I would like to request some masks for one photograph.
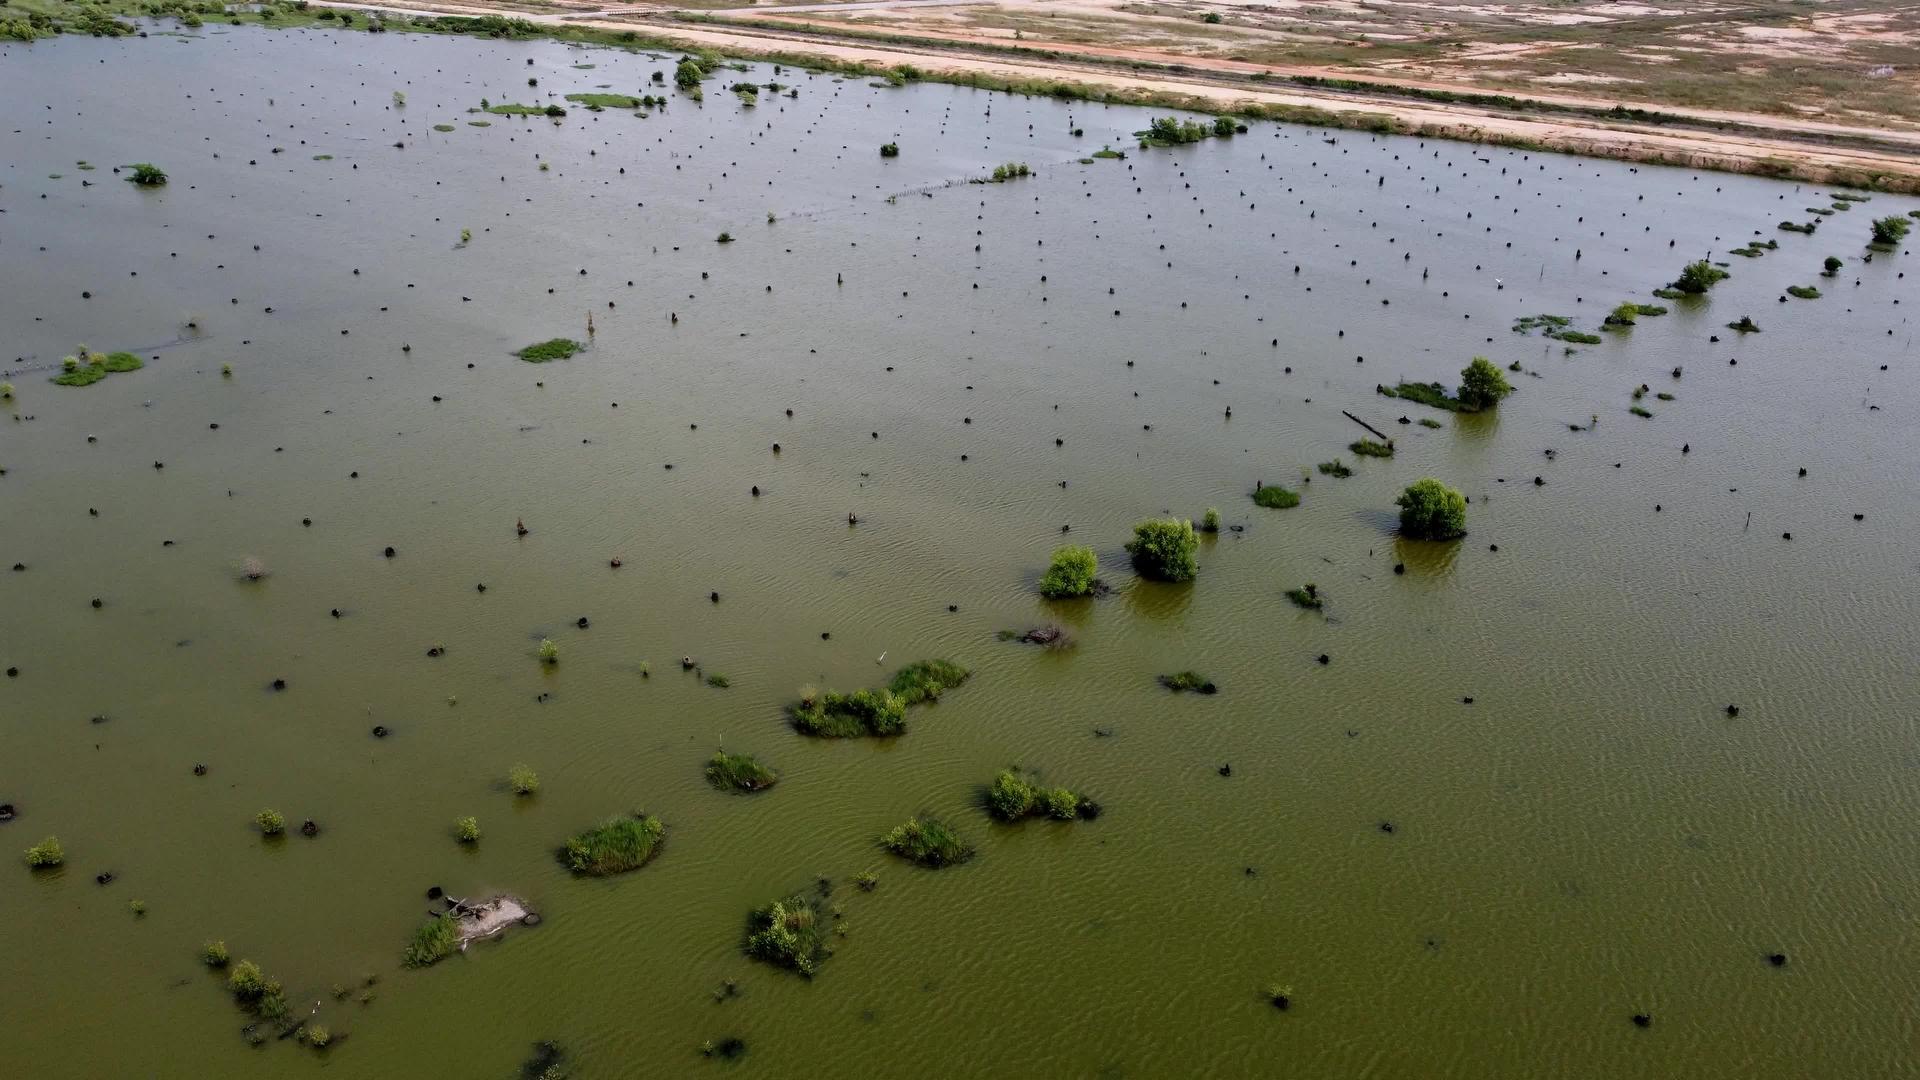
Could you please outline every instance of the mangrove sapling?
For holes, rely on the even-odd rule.
[[[747,754],[731,754],[721,751],[716,753],[706,766],[705,775],[710,785],[722,791],[755,792],[767,789],[777,782],[778,774]]]
[[[1698,260],[1685,266],[1680,276],[1672,283],[1671,288],[1685,295],[1703,295],[1719,282],[1730,276],[1727,272],[1715,266],[1707,260]],[[1662,294],[1656,290],[1655,296]]]
[[[1760,328],[1749,315],[1744,315],[1738,320],[1727,324],[1727,328],[1743,333],[1760,332]]]
[[[1254,490],[1251,497],[1258,506],[1271,509],[1283,509],[1297,507],[1301,500],[1297,492],[1277,486],[1263,484]]]
[[[632,871],[642,867],[655,853],[664,835],[664,825],[658,818],[650,816],[612,818],[594,828],[568,839],[560,852],[561,861],[577,875],[605,876]]]
[[[929,868],[940,868],[965,862],[974,854],[973,849],[942,821],[929,816],[912,818],[890,830],[881,843],[891,852],[910,861]]]
[[[282,834],[285,828],[285,817],[276,809],[266,808],[256,814],[254,820],[261,833],[266,836],[276,836]]]
[[[459,930],[454,913],[449,912],[434,917],[417,929],[403,952],[403,964],[410,968],[426,967],[453,954],[459,943]]]
[[[585,349],[585,345],[574,340],[563,338],[556,338],[524,347],[513,354],[517,357],[530,363],[541,363],[568,358]]]
[[[200,955],[203,964],[208,967],[217,969],[226,967],[229,963],[230,955],[228,950],[223,941],[209,941],[204,944]]]
[[[1363,457],[1392,458],[1395,452],[1394,446],[1389,442],[1383,442],[1362,438],[1350,444],[1349,448],[1351,452]]]
[[[1317,469],[1321,474],[1335,478],[1347,478],[1353,475],[1353,471],[1340,459],[1336,458],[1331,461],[1319,463]]]
[[[268,989],[268,983],[258,965],[249,960],[243,959],[232,966],[227,983],[229,991],[236,1000],[243,1004],[256,1003]]]
[[[558,645],[549,638],[543,638],[537,648],[538,660],[545,665],[552,665],[557,664],[559,657]]]
[[[1217,534],[1221,526],[1221,516],[1217,508],[1209,507],[1204,512],[1197,530],[1203,533]]]
[[[722,244],[732,243],[734,239],[729,232],[722,231],[716,238],[716,242]]]
[[[882,158],[891,158],[899,156],[899,148],[897,144],[891,142],[880,145],[879,154]]]
[[[169,178],[166,172],[154,164],[142,162],[131,165],[128,181],[143,187],[155,187],[165,185]]]
[[[935,659],[915,662],[897,671],[889,682],[888,691],[908,706],[938,699],[943,692],[964,682],[971,676],[969,669],[949,661]]]
[[[1049,817],[1058,820],[1072,820],[1082,815],[1084,807],[1092,810],[1088,817],[1097,815],[1098,811],[1093,804],[1069,789],[1047,787],[1031,774],[1005,769],[1000,771],[986,791],[985,800],[989,814],[1004,822],[1013,822],[1029,816]]]
[[[1889,215],[1871,222],[1872,244],[1882,249],[1891,250],[1905,238],[1911,226],[1910,220],[1896,215]]]
[[[61,845],[56,836],[48,836],[40,842],[26,849],[25,858],[28,866],[35,869],[48,869],[60,866],[64,861],[64,853]]]
[[[1513,389],[1499,368],[1485,357],[1474,357],[1461,374],[1462,381],[1458,395],[1462,408],[1475,411],[1494,407],[1504,398],[1512,393]]]
[[[1169,582],[1182,582],[1191,580],[1197,572],[1195,553],[1198,543],[1191,521],[1179,518],[1145,520],[1135,526],[1133,539],[1125,545],[1136,569],[1143,577]]]
[[[327,1048],[332,1040],[331,1032],[325,1025],[311,1024],[303,1028],[305,1041],[316,1050],[323,1050]]]
[[[517,795],[528,797],[539,789],[539,778],[531,768],[523,764],[516,764],[510,768],[508,775],[509,788]]]
[[[1612,311],[1603,321],[1603,325],[1617,327],[1629,327],[1635,325],[1639,312],[1640,305],[1633,301],[1626,301],[1616,306]]]
[[[477,843],[482,833],[476,816],[464,816],[455,821],[455,836],[458,842],[465,844]]]
[[[750,958],[791,969],[810,979],[832,952],[827,944],[825,920],[816,898],[803,894],[795,894],[753,910],[749,915],[744,950]]]
[[[1091,547],[1069,545],[1055,549],[1048,568],[1040,579],[1039,590],[1042,596],[1051,599],[1086,596],[1094,590],[1097,571],[1097,556]]]
[[[1164,688],[1175,693],[1186,692],[1194,692],[1204,695],[1211,695],[1217,693],[1217,685],[1209,678],[1191,669],[1179,672],[1157,676],[1157,680]]]
[[[1315,584],[1309,583],[1304,586],[1288,590],[1285,595],[1297,606],[1306,610],[1322,610],[1324,602],[1318,591]]]
[[[1830,277],[1834,277],[1844,264],[1840,258],[1833,256],[1829,256],[1824,259],[1823,266],[1822,276]]]
[[[1449,540],[1464,536],[1466,500],[1462,493],[1433,478],[1423,478],[1408,486],[1395,501],[1400,508],[1400,526],[1402,534],[1414,539]]]

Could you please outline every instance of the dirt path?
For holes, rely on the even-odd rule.
[[[636,30],[653,37],[745,56],[778,51],[888,67],[909,63],[937,79],[941,73],[974,73],[1015,80],[1064,80],[1140,95],[1179,95],[1222,110],[1247,103],[1391,117],[1411,133],[1433,137],[1515,143],[1592,156],[1740,172],[1791,176],[1813,182],[1865,182],[1877,176],[1890,189],[1920,192],[1920,134],[1733,113],[1664,109],[1667,114],[1696,120],[1702,128],[1730,122],[1747,130],[1731,133],[1596,118],[1531,116],[1462,104],[1292,86],[1272,88],[1245,84],[1242,69],[1280,71],[1268,66],[1177,59],[1189,70],[1176,75],[1140,75],[1099,67],[1092,61],[1102,50],[1069,46],[1064,51],[1085,53],[1090,59],[1076,64],[1071,56],[999,59],[912,45],[864,44],[796,26],[793,33],[711,23],[693,24],[621,15],[648,9],[619,7],[590,12],[511,13],[537,25],[588,27],[613,31]],[[479,2],[408,6],[334,2],[329,7],[425,16],[501,14],[502,10]],[[1820,145],[1831,137],[1873,140],[1867,148]],[[1574,96],[1557,96],[1550,100],[1607,108],[1612,103]],[[1336,73],[1302,68],[1297,74],[1343,77]],[[1212,81],[1207,71],[1217,77],[1232,71],[1233,82]]]

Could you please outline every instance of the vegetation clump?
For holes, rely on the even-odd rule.
[[[1156,678],[1163,687],[1173,692],[1194,692],[1204,695],[1212,695],[1218,692],[1218,687],[1212,680],[1197,672],[1189,670],[1161,675]]]
[[[1400,526],[1402,534],[1417,539],[1444,540],[1454,539],[1464,535],[1466,501],[1462,493],[1433,478],[1423,478],[1408,486],[1395,501],[1400,508]]]
[[[1296,507],[1300,502],[1300,497],[1297,492],[1277,486],[1263,484],[1255,489],[1252,495],[1253,501],[1260,507],[1272,509],[1284,509]]]
[[[1376,384],[1376,392],[1386,397],[1403,399],[1448,411],[1461,411],[1461,403],[1450,395],[1442,383],[1419,383],[1403,381],[1392,388]]]
[[[933,817],[913,817],[890,831],[883,839],[883,845],[895,854],[917,864],[931,868],[940,868],[966,862],[973,854],[973,848],[967,844],[943,822]]]
[[[664,835],[664,825],[658,818],[647,816],[613,818],[592,829],[567,840],[561,851],[561,860],[573,873],[594,876],[605,876],[632,871],[644,865],[656,851]]]
[[[1882,249],[1890,250],[1897,246],[1906,236],[1911,226],[1908,219],[1895,215],[1889,215],[1871,222],[1872,245]]]
[[[1098,814],[1097,805],[1064,787],[1047,787],[1030,774],[1004,769],[998,773],[986,792],[986,804],[990,815],[1004,822],[1013,822],[1029,816],[1048,817],[1057,820],[1072,820],[1082,816],[1092,817]]]
[[[403,952],[403,964],[410,968],[427,967],[452,954],[459,945],[459,931],[455,916],[449,912],[435,917],[416,929],[412,939]]]
[[[1840,258],[1833,256],[1828,256],[1824,259],[1822,275],[1828,277],[1834,277],[1844,264]]]
[[[890,142],[881,145],[879,149],[879,155],[883,158],[891,158],[899,156],[900,151],[897,143]]]
[[[285,824],[284,816],[276,809],[266,808],[255,815],[255,823],[263,835],[270,836],[279,835],[284,832]]]
[[[1681,274],[1671,285],[1672,290],[1688,295],[1703,295],[1719,282],[1731,275],[1704,259],[1685,265]]]
[[[60,866],[64,861],[64,851],[56,836],[49,836],[25,850],[25,859],[29,867],[36,869],[47,869]]]
[[[585,344],[570,339],[556,338],[521,348],[513,354],[522,360],[532,363],[542,363],[569,358],[586,348]]]
[[[534,770],[523,764],[516,764],[509,769],[508,778],[509,787],[516,795],[525,796],[533,794],[539,787],[539,780]]]
[[[861,689],[845,694],[834,692],[803,693],[801,700],[788,708],[789,715],[796,729],[806,734],[834,738],[851,738],[866,735],[889,737],[904,730],[906,703],[886,690]]]
[[[1513,389],[1497,366],[1484,357],[1474,357],[1461,374],[1462,380],[1458,396],[1462,409],[1469,411],[1477,411],[1494,407],[1503,399],[1512,393]]]
[[[888,691],[908,706],[938,699],[943,692],[964,682],[972,673],[966,668],[945,659],[916,661],[897,671],[889,682]]]
[[[1340,459],[1336,458],[1331,461],[1319,463],[1317,469],[1321,474],[1337,478],[1347,478],[1353,475],[1353,470]]]
[[[1031,171],[1029,166],[1025,163],[1017,162],[1009,162],[995,167],[991,175],[990,182],[998,183],[1005,182],[1011,179],[1029,176]]]
[[[1086,596],[1093,591],[1097,580],[1097,556],[1091,547],[1069,545],[1055,549],[1048,568],[1040,579],[1039,590],[1042,596],[1051,599]]]
[[[1197,527],[1199,532],[1212,534],[1219,532],[1221,525],[1221,515],[1217,508],[1209,507],[1204,512],[1200,523]]]
[[[471,816],[464,816],[455,821],[455,836],[459,842],[468,844],[475,843],[480,839],[481,833],[477,817]]]
[[[731,754],[721,751],[715,754],[706,767],[704,776],[715,789],[726,791],[757,792],[773,786],[778,781],[778,774],[748,754]]]
[[[210,968],[223,968],[228,965],[230,957],[229,952],[223,941],[208,941],[203,945],[201,956],[202,963]]]
[[[1286,592],[1287,598],[1300,608],[1308,610],[1322,610],[1324,602],[1319,593],[1315,584],[1309,583],[1302,587],[1291,589]]]
[[[1125,545],[1137,571],[1145,577],[1168,582],[1184,582],[1192,579],[1198,571],[1195,556],[1198,543],[1191,521],[1179,518],[1145,520],[1135,526],[1134,538]]]
[[[131,165],[128,181],[142,187],[155,187],[165,185],[168,181],[168,174],[161,168],[151,163],[142,162]]]
[[[808,896],[797,894],[771,902],[750,912],[744,949],[750,958],[790,969],[811,978],[831,955],[824,920],[816,900]]]
[[[644,105],[643,99],[629,95],[609,93],[570,93],[565,95],[565,100],[580,104],[591,110],[599,110],[607,108],[636,109]]]
[[[1727,324],[1727,328],[1743,333],[1760,332],[1761,327],[1748,315],[1743,315],[1740,319]]]
[[[1362,438],[1350,444],[1349,448],[1351,452],[1363,457],[1392,458],[1395,452],[1393,445],[1389,442],[1383,442]]]
[[[1822,295],[1817,287],[1794,285],[1787,287],[1785,291],[1796,298],[1808,300],[1817,299]]]

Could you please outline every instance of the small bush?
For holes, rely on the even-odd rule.
[[[585,345],[574,340],[563,338],[555,338],[521,348],[513,354],[524,361],[532,363],[542,363],[569,358],[584,349]]]
[[[1040,579],[1039,590],[1042,596],[1052,599],[1085,596],[1093,590],[1098,568],[1096,554],[1091,547],[1068,545],[1055,550],[1048,568]]]
[[[881,145],[879,152],[880,156],[884,158],[891,158],[899,156],[900,151],[898,145],[892,142]]]
[[[304,1030],[304,1036],[308,1044],[316,1049],[324,1049],[330,1044],[332,1037],[328,1028],[323,1025],[309,1025]]]
[[[1171,674],[1159,675],[1156,680],[1164,687],[1172,692],[1195,692],[1205,695],[1215,694],[1218,688],[1212,680],[1197,672],[1189,670]]]
[[[1363,438],[1350,444],[1349,449],[1358,456],[1384,458],[1393,458],[1395,450],[1392,444]]]
[[[1195,556],[1198,543],[1191,521],[1177,518],[1145,520],[1135,526],[1134,539],[1125,544],[1136,569],[1142,576],[1169,582],[1184,582],[1192,579],[1198,571]]]
[[[9,400],[13,398],[15,391],[15,387],[9,382],[0,382],[0,400]]]
[[[847,694],[827,692],[812,695],[789,707],[789,714],[795,727],[803,733],[832,738],[850,738],[864,735],[887,736],[898,734],[904,727],[906,703],[894,694],[884,690],[861,689]]]
[[[883,839],[884,846],[895,854],[925,867],[938,868],[966,862],[973,855],[973,849],[940,820],[930,817],[915,817],[891,830]]]
[[[237,1000],[243,1003],[257,1002],[265,992],[268,985],[259,967],[252,961],[243,959],[233,966],[228,979],[228,989]]]
[[[1699,260],[1685,266],[1682,273],[1672,284],[1671,288],[1683,294],[1692,295],[1703,295],[1719,282],[1729,276],[1727,272],[1716,267],[1706,260]]]
[[[824,920],[815,900],[808,896],[796,894],[770,903],[750,912],[744,949],[750,958],[794,970],[810,978],[832,953],[828,947]]]
[[[1281,509],[1297,507],[1301,501],[1298,493],[1278,486],[1264,485],[1255,489],[1251,497],[1256,505],[1266,508]]]
[[[510,768],[508,775],[509,788],[516,794],[523,796],[530,795],[539,789],[539,780],[533,769],[523,764],[516,764]]]
[[[455,834],[458,841],[462,843],[475,843],[481,838],[481,832],[477,817],[471,816],[464,816],[455,821]]]
[[[153,187],[165,185],[169,179],[167,173],[159,167],[150,163],[136,163],[130,166],[131,173],[127,179],[138,186]]]
[[[1424,478],[1408,486],[1395,501],[1400,508],[1400,526],[1403,534],[1416,539],[1448,540],[1464,535],[1466,500],[1460,492],[1433,478]]]
[[[938,699],[945,690],[959,685],[971,676],[966,667],[944,660],[936,659],[919,661],[902,668],[890,679],[888,691],[909,706]]]
[[[48,836],[39,843],[26,849],[25,858],[28,865],[37,869],[58,867],[64,862],[64,852],[56,836]]]
[[[729,232],[722,231],[716,238],[716,242],[724,244],[733,242],[734,239]]]
[[[1308,610],[1321,610],[1324,602],[1318,593],[1316,585],[1310,583],[1302,587],[1288,590],[1285,596],[1300,608]]]
[[[1210,507],[1205,510],[1198,531],[1205,533],[1218,533],[1221,526],[1221,516],[1217,508]]]
[[[1346,465],[1339,458],[1330,461],[1321,463],[1316,467],[1320,473],[1335,478],[1347,478],[1353,475],[1352,469]]]
[[[1480,410],[1494,407],[1504,398],[1512,393],[1513,389],[1497,366],[1484,357],[1475,357],[1461,373],[1462,380],[1458,398],[1463,408],[1474,410]]]
[[[1842,259],[1834,256],[1829,256],[1824,259],[1823,266],[1823,276],[1834,277],[1844,264]]]
[[[1059,820],[1072,820],[1079,816],[1083,802],[1081,797],[1067,788],[1050,788],[1040,783],[1036,777],[1007,769],[997,774],[987,791],[986,802],[990,815],[1002,821],[1011,822],[1030,816],[1050,817]]]
[[[272,836],[284,833],[285,823],[284,817],[278,810],[267,808],[257,813],[254,820],[263,835]]]
[[[202,963],[211,968],[223,968],[228,965],[230,957],[229,952],[223,941],[208,941],[203,945],[201,956]]]
[[[1817,299],[1822,295],[1817,287],[1793,285],[1787,287],[1785,291],[1796,298],[1808,300]]]
[[[1761,328],[1749,315],[1743,315],[1740,319],[1727,324],[1727,328],[1743,333],[1760,332]]]
[[[723,751],[716,753],[705,768],[705,775],[709,783],[718,790],[728,791],[757,792],[773,786],[778,781],[778,774],[747,754],[730,754]]]
[[[593,829],[569,839],[562,849],[562,860],[574,873],[595,876],[607,876],[639,869],[652,857],[664,835],[664,825],[658,818],[646,816],[614,818]]]
[[[1910,220],[1896,215],[1889,215],[1871,222],[1872,243],[1888,247],[1896,246],[1907,234],[1911,226]]]
[[[403,952],[403,964],[410,968],[426,967],[452,954],[459,945],[459,931],[455,915],[449,912],[431,919],[416,930],[412,939]]]
[[[724,689],[730,687],[730,679],[723,673],[714,672],[707,674],[704,681],[709,687]]]
[[[559,650],[557,644],[550,639],[543,638],[537,648],[537,655],[541,663],[549,665],[557,664],[559,657]]]

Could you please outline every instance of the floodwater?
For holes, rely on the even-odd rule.
[[[0,46],[0,306],[12,399],[0,435],[0,587],[0,795],[19,815],[0,827],[1,1059],[21,1077],[513,1076],[538,1039],[565,1045],[576,1075],[1257,1077],[1884,1077],[1920,1074],[1920,751],[1920,430],[1914,255],[1865,256],[1869,218],[1920,206],[1884,195],[1826,218],[1813,238],[1775,230],[1832,199],[1813,186],[1265,123],[1236,138],[1141,152],[1147,111],[755,68],[643,119],[619,110],[468,126],[479,100],[534,102],[599,87],[643,95],[673,59],[540,43],[210,27],[194,36]],[[976,672],[893,741],[810,741],[782,719],[802,684],[851,689],[934,655]],[[829,878],[847,931],[816,980],[746,961],[739,946],[749,908]],[[398,964],[429,888],[523,895],[546,920],[420,972]],[[261,965],[343,1039],[325,1052],[240,1037],[244,1018],[196,956],[208,938]],[[1516,316],[1565,313],[1583,330],[1711,251],[1735,277],[1589,349],[1511,333]],[[1204,541],[1191,586],[1136,581],[1120,548],[1136,520],[1215,507],[1236,528]],[[614,880],[572,879],[553,856],[567,834],[636,808],[668,823],[658,859]],[[1448,382],[1475,353],[1525,368],[1498,414],[1459,418],[1374,393],[1402,378]],[[1097,822],[990,824],[980,790],[1013,762],[1100,800]],[[1469,537],[1451,546],[1397,540],[1392,497],[1428,474],[1470,494]],[[876,845],[887,827],[928,810],[952,821],[980,850],[958,869],[909,868]],[[1053,545],[1091,543],[1114,595],[1056,606],[1034,592]],[[784,778],[754,797],[716,793],[700,769],[717,746],[756,753]],[[48,381],[78,342],[148,360],[86,389]],[[509,355],[527,342],[588,333],[588,352],[538,367]],[[1355,459],[1347,410],[1399,440],[1393,460]],[[1044,650],[995,638],[1050,621],[1072,629],[1073,647]],[[265,841],[250,820],[268,805],[323,831]],[[1191,667],[1219,682],[1217,696],[1169,695],[1153,677]],[[31,873],[17,853],[50,833],[66,846],[64,869]],[[1246,497],[1256,480],[1301,488],[1299,508],[1263,511]],[[745,78],[799,89],[745,109],[725,85]],[[141,191],[109,167],[158,162],[172,182]],[[1328,606],[1303,613],[1282,592],[1311,580]],[[1012,160],[1035,175],[1003,184],[965,184]],[[539,772],[537,796],[507,793],[514,763]],[[699,1046],[732,1036],[745,1056],[707,1061]],[[1728,249],[1777,236],[1780,250],[1744,260]],[[1822,300],[1778,302],[1788,284],[1818,284]],[[465,848],[451,830],[469,814],[485,837]],[[1354,476],[1300,475],[1339,455]]]

